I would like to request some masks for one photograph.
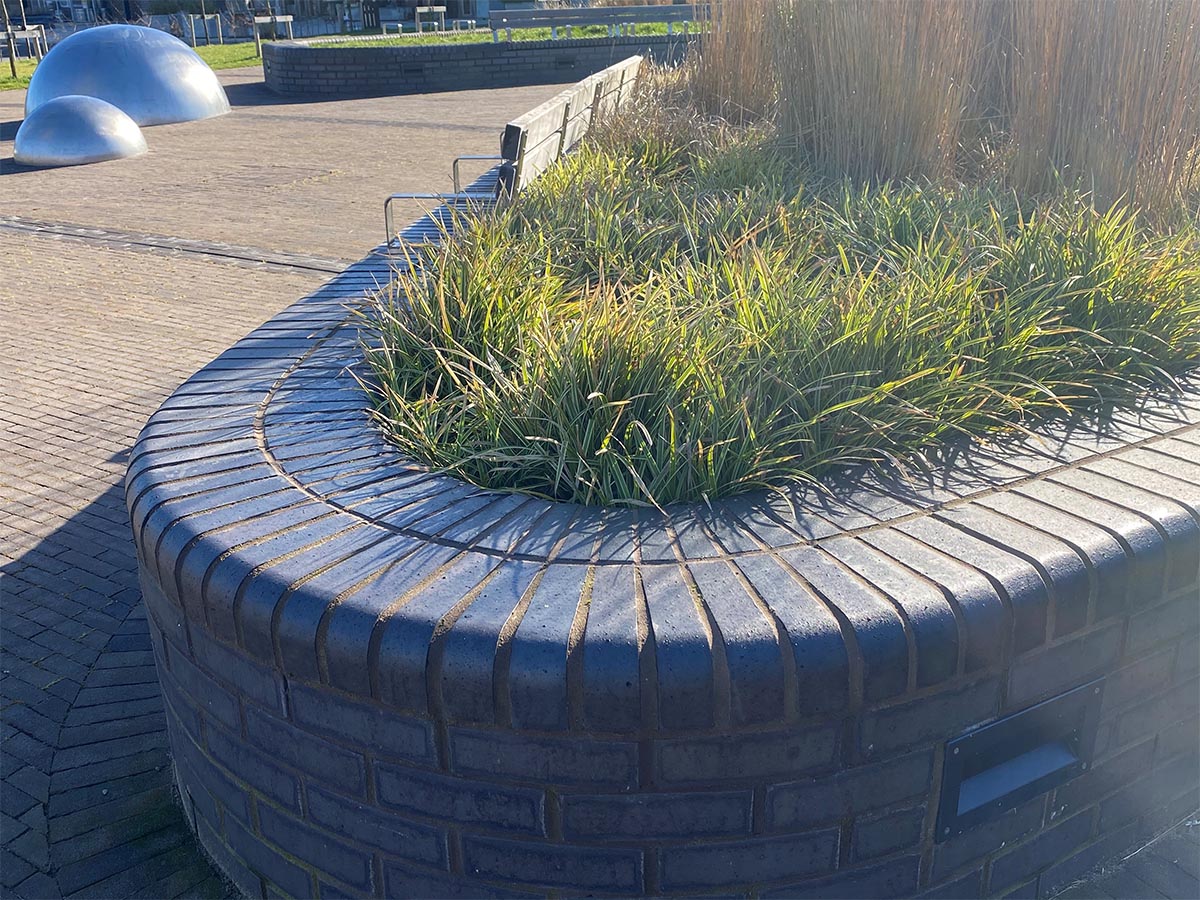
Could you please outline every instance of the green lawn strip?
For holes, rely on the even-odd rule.
[[[197,47],[196,51],[214,70],[257,66],[261,66],[262,62],[260,58],[256,57],[254,43],[247,42]]]
[[[256,66],[261,66],[261,59],[255,57],[255,51],[253,42],[223,44],[196,47],[196,52],[215,70]],[[36,60],[19,59],[17,63],[18,75],[13,79],[7,60],[0,64],[0,91],[26,88],[36,66]]]
[[[0,65],[0,90],[10,90],[23,88],[27,86],[36,64],[34,60],[17,59],[17,77],[12,77],[11,68],[7,59]]]
[[[415,34],[375,40],[357,40],[350,38],[344,41],[321,42],[312,46],[325,48],[404,46],[493,42],[491,30],[470,31]],[[550,28],[513,29],[512,38],[514,42],[551,40]],[[571,38],[603,38],[609,36],[606,26],[574,26]],[[663,23],[638,24],[637,36],[663,35],[667,34],[667,25]],[[560,29],[559,40],[565,41],[564,31]]]

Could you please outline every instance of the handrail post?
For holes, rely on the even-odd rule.
[[[559,143],[555,158],[561,159],[566,149],[566,141],[567,127],[571,118],[571,100],[569,99],[564,105],[563,119],[560,128],[558,129],[559,137]]]

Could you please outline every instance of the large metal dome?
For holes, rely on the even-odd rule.
[[[69,95],[83,95],[101,98],[122,110],[140,126],[191,121],[226,114],[230,108],[225,92],[211,69],[190,47],[166,32],[141,26],[119,24],[95,27],[76,32],[58,43],[37,67],[28,87],[25,106],[26,117],[53,98]]]
[[[47,101],[26,117],[16,135],[14,145],[14,161],[23,165],[38,166],[69,166],[135,156],[146,152],[147,146],[139,127],[129,116],[108,102],[91,96],[67,95]]]

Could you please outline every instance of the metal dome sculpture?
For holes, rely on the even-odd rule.
[[[84,95],[99,98],[119,108],[140,126],[192,121],[225,114],[231,110],[225,92],[211,68],[186,44],[164,31],[135,25],[114,24],[77,31],[54,46],[35,70],[28,87],[25,104],[26,117],[53,99],[69,95]]]
[[[25,118],[16,135],[14,145],[14,161],[22,165],[46,167],[70,166],[136,156],[146,152],[147,145],[139,127],[126,113],[106,101],[91,96],[68,95],[54,98],[40,105]]]

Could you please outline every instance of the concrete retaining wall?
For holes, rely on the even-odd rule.
[[[346,47],[312,46],[297,42],[270,42],[263,47],[265,81],[269,88],[281,94],[334,97],[355,97],[571,82],[636,54],[662,62],[678,62],[687,50],[689,38],[678,36],[634,36],[546,41],[529,41],[435,45]]]

